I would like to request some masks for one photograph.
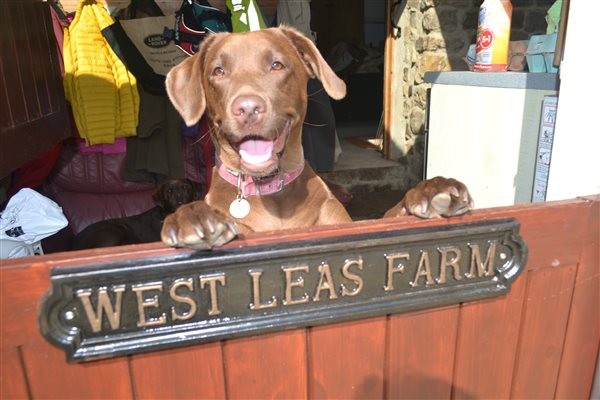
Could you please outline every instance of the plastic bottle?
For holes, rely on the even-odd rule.
[[[474,67],[475,71],[506,71],[507,67],[512,11],[512,5],[510,0],[484,0],[480,8],[479,15],[476,50],[476,61]]]

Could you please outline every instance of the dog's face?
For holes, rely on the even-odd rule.
[[[292,170],[302,163],[301,132],[306,109],[307,95],[306,88],[309,77],[319,78],[328,94],[336,100],[345,96],[345,83],[337,77],[326,63],[312,42],[291,28],[273,28],[260,31],[234,34],[224,33],[213,34],[204,41],[198,53],[171,70],[166,81],[169,97],[188,125],[195,124],[206,110],[213,124],[212,135],[220,159],[230,169],[258,177],[272,174],[277,170]]]
[[[180,206],[191,202],[200,199],[202,190],[200,184],[191,181],[187,179],[171,179],[162,183],[153,195],[153,199],[156,205],[158,206],[168,213],[172,213]]]

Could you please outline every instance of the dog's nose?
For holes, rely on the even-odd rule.
[[[266,109],[266,103],[262,98],[256,95],[241,95],[236,98],[232,104],[231,109],[234,117],[240,124],[251,125],[262,122]]]

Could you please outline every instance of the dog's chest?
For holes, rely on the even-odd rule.
[[[229,207],[221,207],[222,211],[228,215],[236,224],[248,226],[252,231],[257,232],[317,225],[318,211],[310,207],[303,207],[303,202],[295,201],[292,197],[279,195],[278,194],[266,196],[251,196],[246,199],[249,207],[248,214],[242,218],[236,218],[230,214]]]

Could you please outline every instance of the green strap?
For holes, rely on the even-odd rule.
[[[231,13],[231,17],[233,32],[240,32],[257,30],[266,28],[263,16],[255,0],[227,0],[227,6]]]

